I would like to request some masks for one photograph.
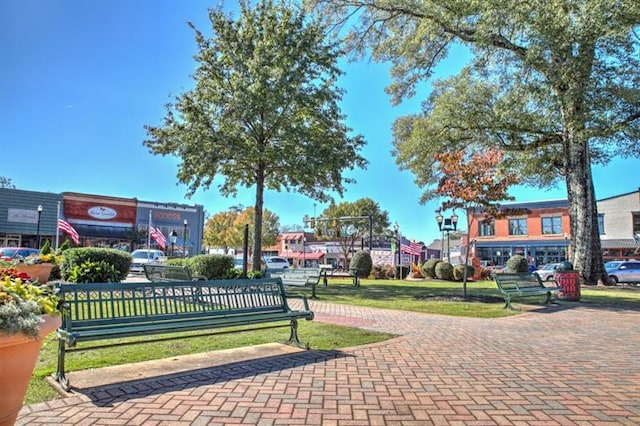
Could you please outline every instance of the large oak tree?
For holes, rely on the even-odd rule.
[[[344,117],[338,106],[343,92],[335,84],[341,73],[336,64],[341,52],[336,42],[326,40],[326,30],[297,6],[285,1],[259,0],[256,4],[242,0],[237,21],[219,8],[209,10],[212,34],[210,38],[194,27],[198,52],[195,56],[197,67],[194,73],[195,87],[180,95],[167,106],[167,112],[162,126],[146,126],[150,139],[144,142],[152,153],[180,157],[178,180],[188,186],[190,196],[200,187],[208,188],[218,176],[225,178],[218,188],[223,196],[234,195],[239,187],[255,187],[255,206],[253,253],[253,269],[259,269],[262,243],[262,216],[265,190],[293,190],[322,202],[329,201],[332,190],[342,196],[345,184],[352,181],[342,174],[346,170],[366,166],[366,161],[359,153],[364,144],[363,137],[349,135],[351,130],[343,124]]]
[[[640,2],[634,0],[309,0],[310,5],[316,7],[339,28],[347,26],[349,47],[353,52],[371,55],[376,61],[391,62],[393,83],[387,88],[395,103],[415,94],[419,82],[432,78],[435,66],[448,55],[452,46],[458,44],[468,47],[473,56],[470,64],[457,75],[433,83],[433,90],[424,103],[421,113],[397,119],[394,126],[394,149],[399,166],[414,173],[417,184],[425,188],[423,201],[437,197],[434,187],[437,181],[434,153],[467,148],[478,151],[497,146],[506,154],[502,166],[518,173],[522,183],[544,188],[564,179],[568,196],[574,264],[588,283],[606,281],[597,222],[596,200],[591,168],[593,164],[606,164],[613,156],[640,157]]]

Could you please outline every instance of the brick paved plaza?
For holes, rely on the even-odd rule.
[[[312,301],[317,320],[395,333],[401,337],[380,343],[334,351],[305,351],[241,362],[141,382],[98,387],[89,392],[55,401],[23,407],[17,425],[216,425],[221,424],[426,425],[430,424],[511,425],[569,425],[640,424],[640,311],[580,303],[569,303],[536,309],[516,316],[497,319],[475,319],[338,305]]]

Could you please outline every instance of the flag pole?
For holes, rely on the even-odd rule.
[[[148,260],[150,257],[150,251],[151,235],[152,217],[152,213],[150,209],[149,211],[149,215],[148,222],[149,220],[148,227],[148,235],[147,247],[148,249],[147,254]]]
[[[57,204],[57,209],[56,228],[56,233],[55,246],[55,250],[58,250],[59,244],[59,229],[60,209],[60,201],[58,201]]]

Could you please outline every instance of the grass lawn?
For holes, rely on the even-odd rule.
[[[467,286],[468,299],[463,299],[462,283],[437,281],[362,280],[360,287],[354,287],[350,279],[329,279],[329,286],[319,286],[317,290],[319,301],[391,309],[480,318],[494,318],[518,314],[520,312],[503,309],[504,303],[493,281],[469,282]],[[171,356],[268,343],[286,339],[289,331],[287,327],[237,333],[227,333],[211,336],[191,335],[167,341],[151,341],[140,344],[107,347],[84,352],[70,353],[67,357],[67,371],[71,371],[164,358]],[[299,321],[299,338],[313,349],[327,350],[360,345],[390,339],[392,335],[310,321]],[[52,333],[45,341],[25,399],[25,405],[54,399],[60,396],[44,380],[55,371],[57,344]],[[581,288],[581,303],[597,303],[640,309],[640,288],[627,288],[615,287],[593,288]],[[514,304],[517,309],[520,304],[543,305],[544,296],[516,298]],[[559,302],[570,304],[575,302]]]

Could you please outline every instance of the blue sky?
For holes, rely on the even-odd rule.
[[[19,189],[50,192],[66,191],[136,198],[147,201],[185,202],[203,205],[208,213],[213,214],[239,204],[251,207],[254,203],[254,189],[242,189],[236,198],[223,198],[215,185],[186,199],[186,187],[176,184],[177,158],[153,156],[142,144],[146,136],[143,125],[160,125],[167,101],[193,86],[190,75],[194,68],[195,41],[186,21],[191,21],[205,33],[209,32],[207,9],[220,1],[176,0],[1,0],[0,9],[0,176],[9,177]],[[341,105],[349,126],[369,142],[362,154],[370,161],[369,169],[351,173],[358,183],[349,186],[342,201],[354,201],[365,196],[376,200],[407,237],[429,243],[439,236],[434,212],[439,203],[419,204],[420,188],[416,187],[411,173],[399,171],[391,154],[391,128],[395,118],[419,111],[420,101],[428,95],[429,85],[424,84],[417,96],[393,108],[383,88],[390,82],[385,65],[343,62],[343,69],[346,73],[339,85],[347,91]],[[640,187],[639,160],[614,160],[606,168],[594,167],[594,178],[597,198],[602,198],[634,191]],[[314,201],[298,194],[266,192],[265,207],[277,214],[282,225],[301,224],[302,216],[314,213]],[[563,186],[546,191],[517,187],[511,192],[520,201],[566,198]],[[461,51],[437,68],[440,77],[457,71],[467,58]],[[318,215],[326,205],[315,206]]]

